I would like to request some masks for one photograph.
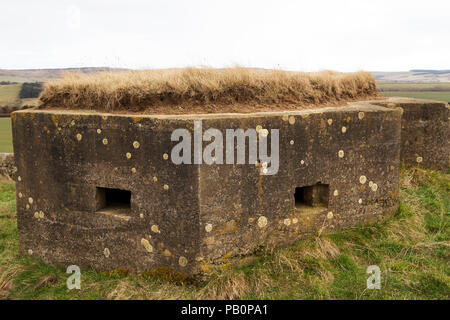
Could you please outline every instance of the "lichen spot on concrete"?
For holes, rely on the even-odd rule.
[[[33,200],[34,201],[32,197],[29,197],[28,200],[29,204],[33,204]]]
[[[179,264],[180,266],[185,267],[187,265],[188,261],[186,257],[182,256],[180,256],[179,260]]]
[[[283,115],[282,118],[283,121],[288,121],[289,116],[287,115]]]
[[[291,223],[291,219],[287,218],[285,219],[283,220],[285,221],[283,221],[286,226],[289,226]]]
[[[144,214],[140,213],[140,215],[139,215],[142,220],[144,218]]]
[[[358,201],[359,204],[362,204],[363,200],[360,198]]]
[[[257,133],[260,134],[258,133],[262,130],[262,126],[261,125],[257,125],[256,128],[255,127]]]
[[[262,168],[267,168],[268,164],[267,162],[264,162],[261,164]]]
[[[168,190],[169,188],[170,187],[166,184],[163,186],[164,190]]]
[[[23,195],[20,191],[18,194],[19,198],[22,198],[23,196]]]
[[[23,180],[22,179],[21,176],[18,176],[18,180],[19,182]]]
[[[295,125],[295,117],[294,116],[290,116],[289,119],[289,124],[293,125],[294,123]]]
[[[369,181],[369,185],[368,183],[369,187],[372,187],[373,183],[372,181]]]
[[[105,248],[103,252],[105,257],[108,258],[110,255],[110,250],[107,248]]]
[[[132,157],[131,153],[129,152],[126,153],[126,158],[129,159]]]
[[[153,177],[153,182],[157,182],[158,180],[156,176]]]
[[[372,191],[376,192],[378,188],[378,185],[376,183],[372,183],[374,184],[371,186]]]
[[[81,141],[82,139],[82,135],[79,133],[77,133],[76,137],[78,141]]]
[[[166,160],[168,160],[169,157],[167,153],[164,153],[163,155],[163,159]]]
[[[32,249],[28,249],[28,254],[31,255],[33,254],[33,250]]]
[[[143,245],[147,252],[151,253],[152,251],[153,253],[153,248],[152,246],[147,239],[143,238],[141,240],[141,245]]]
[[[304,165],[305,161],[303,160],[301,160],[300,163],[302,165]]]
[[[267,218],[264,216],[260,216],[258,219],[257,223],[260,228],[264,228],[267,224]]]
[[[329,219],[332,219],[333,217],[333,212],[331,211],[329,211],[327,215],[328,220]]]
[[[160,233],[160,231],[158,225],[152,225],[151,227],[151,231],[155,233]]]
[[[292,221],[293,224],[297,224],[298,223],[298,219],[297,218],[293,218]]]
[[[101,134],[102,130],[101,129],[97,129],[97,133],[100,134]]]
[[[417,164],[418,163],[421,163],[423,160],[424,159],[420,156],[419,155],[416,159]]]
[[[37,210],[34,214],[34,218],[39,219],[39,213]]]
[[[30,209],[30,205],[28,204],[26,204],[26,208],[27,210]]]
[[[359,112],[358,115],[358,119],[361,120],[363,119],[365,115],[364,112]]]
[[[361,184],[365,184],[367,180],[366,176],[362,175],[363,176],[360,176],[359,180]]]
[[[344,125],[341,130],[343,132],[341,133],[346,133],[347,129]]]
[[[290,140],[290,145],[294,145],[295,141],[294,143],[294,140]]]
[[[73,119],[70,124],[72,126],[76,125],[75,124],[75,121]]]
[[[205,225],[205,228],[206,232],[209,232],[207,233],[211,232],[213,227],[212,224],[209,223]]]
[[[105,137],[102,141],[103,144],[106,145],[108,144],[108,139],[106,138]]]
[[[334,196],[338,196],[339,194],[338,190],[336,190],[338,189],[334,190],[333,194]]]
[[[134,141],[133,143],[133,147],[136,149],[138,149],[140,147],[140,143],[138,141]]]
[[[339,158],[343,158],[344,156],[344,151],[343,150],[339,150],[338,154]]]
[[[39,218],[41,219],[45,218],[43,217],[45,216],[43,211],[40,211],[39,214]]]
[[[264,128],[265,129],[261,129],[260,133],[262,137],[267,137],[269,133],[269,132],[268,130]]]
[[[327,121],[328,125],[332,125],[333,121],[332,119],[328,119]]]
[[[131,170],[131,171],[133,174],[136,173],[136,168],[133,167]]]

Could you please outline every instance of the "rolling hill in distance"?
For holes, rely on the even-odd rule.
[[[86,74],[109,71],[110,72],[117,72],[129,70],[124,68],[92,67],[87,67],[83,68],[74,68],[52,69],[30,69],[16,70],[0,69],[0,81],[23,82],[44,82],[57,79],[62,77],[64,73],[77,72]],[[384,72],[372,71],[370,72],[378,82],[399,82],[422,83],[443,83],[450,82],[450,70],[433,70],[415,69],[410,71],[388,72]]]

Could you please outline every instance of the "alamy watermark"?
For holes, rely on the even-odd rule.
[[[201,120],[195,120],[193,134],[188,130],[184,128],[180,128],[173,131],[171,135],[171,140],[180,142],[172,148],[171,155],[171,161],[175,164],[200,164],[204,163],[209,165],[214,164],[243,164],[260,165],[262,175],[273,175],[277,174],[279,167],[279,129],[271,129],[270,131],[259,126],[255,129],[226,129],[225,134],[217,128],[209,128],[203,132],[203,125]],[[207,144],[203,150],[203,142],[211,142]],[[269,138],[270,140],[270,156],[269,153]],[[248,141],[248,153],[247,148],[246,141]]]

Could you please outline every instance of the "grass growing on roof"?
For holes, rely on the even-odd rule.
[[[117,270],[110,272],[100,272],[90,269],[82,270],[81,281],[81,290],[67,290],[66,285],[67,275],[63,268],[49,266],[29,256],[20,256],[18,250],[17,224],[15,218],[15,187],[11,182],[0,182],[0,299],[212,299],[216,298],[223,299],[450,299],[450,277],[448,263],[450,256],[450,174],[415,168],[401,171],[400,208],[393,218],[383,223],[352,228],[340,233],[330,234],[299,241],[293,246],[259,255],[253,264],[245,267],[234,267],[213,273],[208,282],[193,284],[188,282],[176,283],[155,278],[148,274],[139,275]],[[378,265],[381,270],[381,290],[367,290],[366,285],[368,265]]]
[[[161,106],[166,112],[180,112],[179,107],[184,106],[183,112],[194,106],[200,106],[204,111],[219,112],[234,110],[232,105],[246,106],[248,110],[257,110],[263,106],[275,109],[290,106],[301,107],[327,104],[359,99],[373,98],[377,95],[375,80],[369,73],[363,72],[344,74],[328,71],[313,73],[288,72],[275,70],[264,71],[237,67],[224,69],[196,68],[132,71],[116,73],[100,73],[91,75],[73,74],[66,75],[63,80],[47,83],[40,97],[40,106],[44,108],[59,108],[113,111],[160,111]]]

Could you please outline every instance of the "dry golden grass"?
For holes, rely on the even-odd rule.
[[[344,74],[328,71],[313,73],[288,72],[276,70],[261,71],[238,67],[227,69],[193,68],[162,70],[148,70],[113,73],[101,73],[89,75],[75,74],[67,74],[62,81],[48,82],[40,97],[39,104],[41,108],[81,109],[115,112],[126,111],[152,113],[182,113],[187,111],[200,112],[227,112],[301,108],[334,104],[341,102],[377,97],[375,80],[369,73],[363,72]]]

